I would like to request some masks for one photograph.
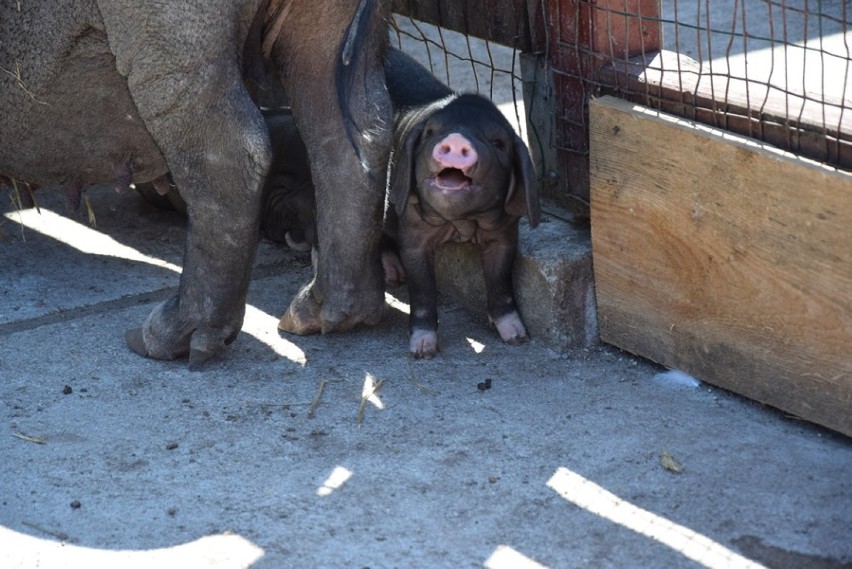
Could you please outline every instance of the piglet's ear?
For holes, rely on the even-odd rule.
[[[390,163],[390,172],[388,178],[388,195],[394,203],[397,215],[402,216],[405,210],[409,197],[415,190],[415,152],[417,142],[423,129],[423,123],[414,126],[402,134],[403,138],[395,143]]]
[[[537,184],[533,164],[527,147],[520,137],[514,136],[514,156],[511,182],[505,203],[505,212],[518,217],[525,215],[529,218],[530,227],[536,227],[539,223],[541,215]]]

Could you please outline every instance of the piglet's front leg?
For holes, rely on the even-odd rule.
[[[434,268],[435,248],[412,244],[407,246],[401,243],[401,254],[403,263],[405,267],[411,307],[409,324],[410,336],[410,352],[415,359],[431,358],[439,351],[437,329],[438,325],[437,308],[437,288]]]
[[[487,300],[487,309],[490,321],[495,325],[502,340],[510,344],[519,344],[527,341],[527,334],[516,307],[513,294],[512,275],[512,268],[517,245],[517,230],[486,242],[482,249],[482,259],[486,286]]]

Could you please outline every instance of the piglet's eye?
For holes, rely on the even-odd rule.
[[[497,149],[503,151],[507,149],[508,145],[504,139],[500,138],[494,138],[491,140],[491,144]]]

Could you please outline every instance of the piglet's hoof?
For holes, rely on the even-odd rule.
[[[410,342],[410,354],[416,359],[430,359],[436,355],[439,349],[437,333],[433,331],[423,330],[414,330],[411,335]]]
[[[142,327],[127,330],[125,333],[125,341],[131,350],[144,357],[148,357],[148,350],[143,339]]]
[[[525,328],[517,312],[515,311],[497,319],[495,325],[502,340],[506,343],[512,345],[516,345],[521,344],[527,341],[527,336]]]

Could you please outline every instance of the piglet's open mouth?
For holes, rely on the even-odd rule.
[[[464,175],[464,174],[461,170],[454,168],[445,168],[434,177],[434,185],[438,188],[444,190],[459,190],[464,189],[472,185],[472,179]]]

